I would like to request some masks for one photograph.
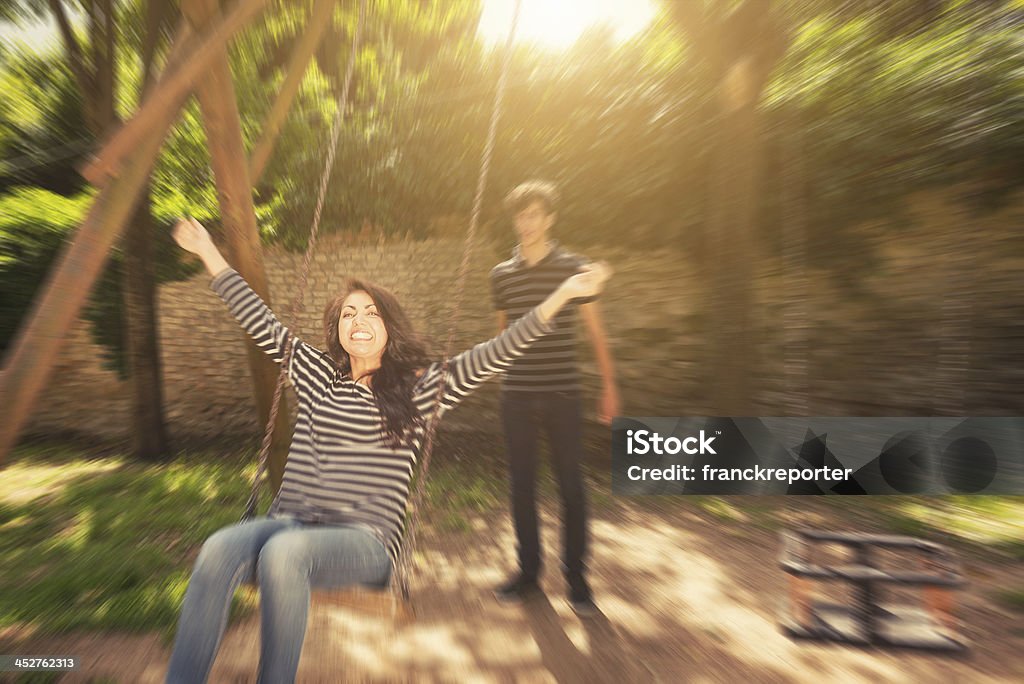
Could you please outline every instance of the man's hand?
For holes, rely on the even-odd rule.
[[[617,390],[613,387],[605,389],[602,393],[598,403],[597,412],[598,418],[601,423],[605,425],[610,425],[615,416],[620,415],[621,407],[620,399]]]
[[[596,360],[602,380],[602,391],[597,404],[597,417],[602,424],[610,425],[612,418],[621,413],[620,399],[615,378],[614,365],[608,345],[606,332],[597,301],[579,305],[579,311],[589,338],[594,350]]]

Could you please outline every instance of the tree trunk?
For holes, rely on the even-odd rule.
[[[154,222],[151,213],[148,178],[121,240],[123,263],[121,278],[123,321],[122,339],[131,395],[132,415],[130,438],[132,457],[138,460],[157,461],[166,459],[169,454],[163,411],[162,379],[157,334],[156,290],[152,243]],[[116,110],[117,86],[116,30],[117,24],[116,9],[112,0],[100,0],[94,6],[91,41],[96,89],[91,93],[84,93],[85,99],[93,99],[91,108],[96,114],[96,138],[108,137],[120,124]],[[144,70],[150,72],[154,49],[149,51]],[[156,35],[146,36],[151,48],[155,48]],[[144,77],[144,89],[150,81]]]
[[[710,381],[714,409],[719,415],[742,416],[754,415],[756,385],[754,378],[756,371],[754,334],[754,279],[758,272],[760,257],[755,221],[758,202],[758,169],[761,159],[761,148],[756,109],[751,105],[723,114],[717,133],[716,170],[712,184],[712,262],[713,308],[709,317],[714,335],[714,374]]]
[[[724,2],[703,6],[694,2],[670,3],[670,12],[689,39],[691,55],[687,66],[701,65],[714,96],[711,115],[716,126],[710,164],[712,171],[708,192],[706,244],[709,248],[707,279],[713,291],[706,300],[709,342],[707,357],[711,372],[706,376],[711,412],[721,416],[752,416],[756,405],[755,310],[754,284],[763,255],[757,230],[757,211],[761,204],[760,168],[764,151],[757,108],[769,76],[788,48],[788,38],[778,25],[768,0],[747,0],[728,13]]]
[[[165,461],[169,453],[163,410],[162,380],[157,331],[156,291],[152,243],[154,222],[152,214],[148,179],[121,239],[123,262],[121,277],[124,358],[129,381],[132,418],[130,429],[130,448],[134,459],[148,461]],[[94,114],[94,134],[99,140],[108,136],[120,125],[116,110],[117,84],[116,32],[117,24],[116,8],[112,0],[99,0],[93,7],[90,35],[93,68],[92,81],[96,87],[90,92],[83,92],[83,101],[91,103],[85,108]],[[155,29],[146,36],[143,91],[150,85],[152,63],[159,34]],[[73,37],[66,37],[68,62],[76,58]]]
[[[124,353],[131,386],[132,420],[130,439],[132,457],[137,460],[152,462],[166,461],[171,458],[163,410],[162,366],[159,349],[155,267],[153,243],[156,222],[152,215],[150,179],[147,179],[143,192],[122,237],[123,268],[121,275]],[[163,8],[157,3],[147,3],[147,28],[143,49],[141,100],[145,100],[153,81],[153,63],[159,42]],[[113,90],[111,90],[110,112],[113,118]],[[111,58],[111,66],[117,61]]]
[[[158,336],[158,316],[153,254],[153,237],[155,222],[151,213],[151,199],[148,183],[122,239],[123,265],[121,278],[126,362],[130,373],[132,397],[132,423],[131,446],[133,458],[151,462],[168,460],[170,455],[163,411],[162,372]]]

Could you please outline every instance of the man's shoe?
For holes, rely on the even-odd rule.
[[[569,595],[569,602],[574,612],[581,617],[591,617],[597,615],[599,611],[595,603],[591,592],[585,580],[580,579],[571,583]]]
[[[499,601],[512,603],[515,602],[522,602],[531,597],[540,595],[542,593],[538,583],[536,577],[525,576],[520,574],[515,577],[504,584],[496,588],[494,592],[495,596]]]

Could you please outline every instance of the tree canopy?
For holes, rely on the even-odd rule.
[[[775,4],[767,18],[744,22],[749,1],[665,2],[651,26],[620,44],[608,29],[594,28],[561,53],[521,44],[514,55],[485,218],[500,222],[499,200],[505,189],[530,176],[555,180],[563,189],[560,228],[567,241],[615,242],[628,239],[653,246],[697,243],[708,222],[709,160],[722,114],[715,108],[714,54],[746,43],[773,40],[785,51],[759,102],[766,168],[757,214],[760,233],[777,250],[787,160],[800,154],[806,181],[809,238],[816,254],[841,261],[850,226],[873,216],[896,214],[909,193],[927,187],[969,188],[969,200],[979,212],[997,206],[1024,183],[1024,4],[1017,0],[805,0]],[[441,230],[439,219],[468,212],[501,59],[475,33],[482,6],[470,0],[384,0],[371,4],[366,40],[357,55],[355,92],[342,134],[323,224],[325,232],[358,230],[366,223],[382,233],[424,235]],[[16,43],[0,46],[0,179],[0,285],[13,294],[3,312],[4,346],[61,241],[74,224],[89,190],[75,170],[98,143],[87,126],[68,65],[56,48],[39,53]],[[296,249],[303,247],[359,3],[341,1],[284,126],[269,166],[254,191],[262,239]],[[311,1],[279,0],[232,44],[230,56],[247,145],[252,146],[284,75],[288,54],[307,24]],[[216,226],[220,214],[197,104],[191,103],[172,131],[152,175],[153,214],[165,225],[186,212]],[[124,0],[116,46],[117,114],[126,119],[138,104],[147,16],[142,3]],[[0,17],[21,21],[50,12],[52,4],[4,0]],[[158,261],[161,278],[183,274],[170,252]],[[721,45],[698,50],[714,25]],[[93,0],[80,0],[72,16],[88,16]],[[846,264],[836,272],[855,279],[858,265]]]

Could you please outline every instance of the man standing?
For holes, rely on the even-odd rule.
[[[569,589],[569,601],[580,616],[597,612],[585,574],[587,535],[586,505],[581,466],[583,451],[580,391],[574,337],[575,313],[578,309],[593,347],[604,385],[597,414],[606,425],[620,411],[612,363],[597,304],[591,299],[577,299],[552,320],[553,329],[510,367],[503,379],[501,402],[510,468],[512,508],[518,543],[519,572],[494,592],[503,601],[519,601],[540,591],[538,584],[541,557],[536,502],[536,473],[540,429],[546,433],[562,500],[563,528],[563,568]],[[587,260],[569,252],[550,239],[549,232],[556,219],[557,190],[551,184],[533,180],[515,187],[505,199],[505,207],[511,216],[519,243],[510,259],[495,266],[491,273],[492,293],[500,330],[520,317],[550,294],[565,278],[586,268]]]

